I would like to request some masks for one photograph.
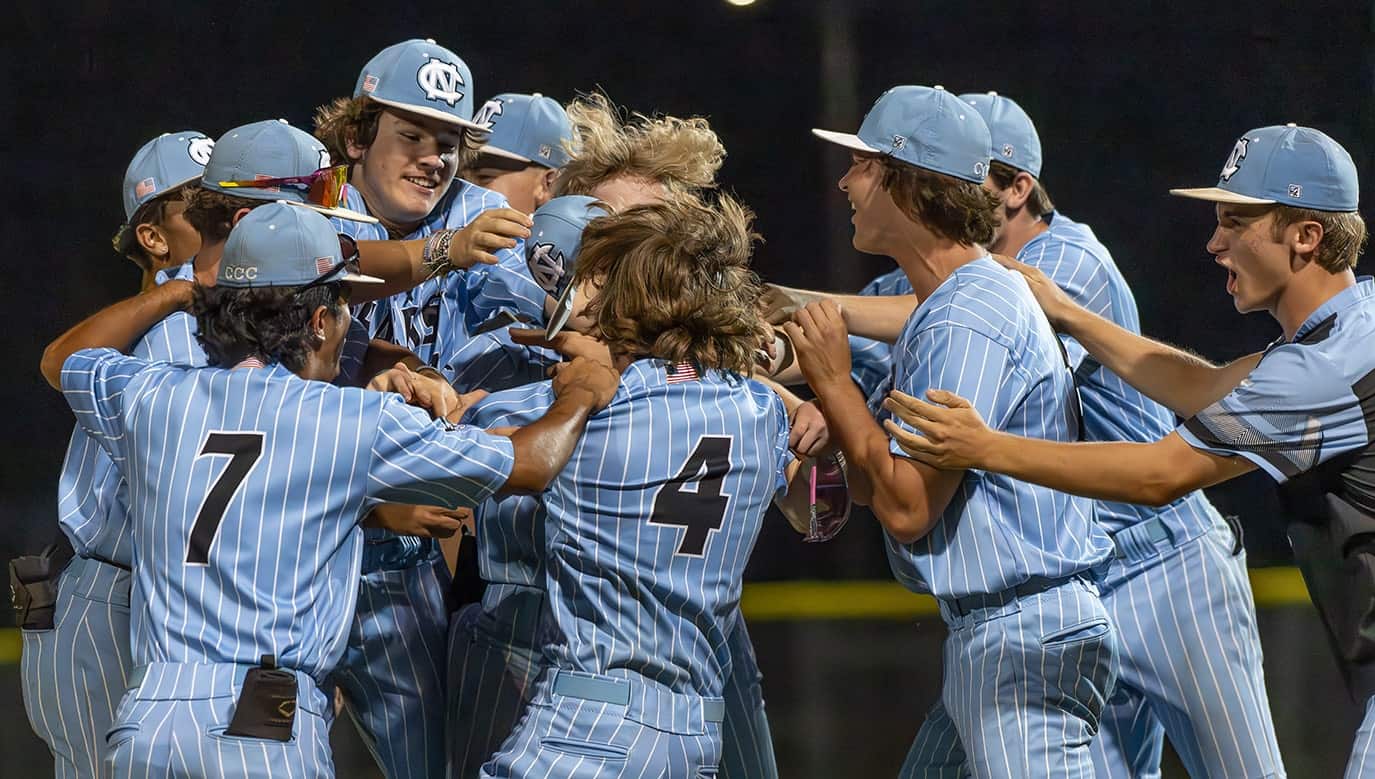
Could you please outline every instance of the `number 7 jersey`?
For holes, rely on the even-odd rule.
[[[623,373],[621,387],[609,407],[591,418],[571,460],[545,494],[547,574],[551,609],[559,633],[550,658],[558,668],[602,674],[636,673],[675,692],[721,697],[729,658],[726,640],[741,593],[743,572],[772,499],[783,484],[782,469],[787,460],[788,423],[780,399],[761,384],[712,370],[699,377],[693,368],[651,359],[635,362]]]

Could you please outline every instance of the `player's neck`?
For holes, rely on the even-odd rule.
[[[960,267],[987,254],[982,247],[964,245],[936,235],[924,229],[919,228],[905,233],[904,238],[892,252],[893,258],[903,270],[919,300],[923,300]]]
[[[1329,273],[1311,261],[1285,288],[1279,296],[1271,313],[1281,326],[1286,341],[1292,341],[1298,330],[1316,310],[1333,297],[1356,284],[1354,273],[1349,270],[1336,274]]]
[[[1027,243],[1049,229],[1049,225],[1044,219],[1030,216],[1025,208],[1020,208],[1015,215],[1006,216],[1006,221],[993,243],[987,248],[990,252],[1014,258]]]
[[[204,242],[192,260],[194,274],[197,282],[203,286],[214,286],[225,244],[224,241],[209,243]]]
[[[368,214],[376,218],[381,226],[387,231],[389,239],[394,240],[404,239],[418,229],[423,222],[423,219],[403,224],[395,222],[379,211],[373,205],[380,201],[374,192],[361,164],[355,165],[349,180],[349,185],[359,193],[363,200]]]

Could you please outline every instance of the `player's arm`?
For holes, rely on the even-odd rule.
[[[766,386],[779,396],[789,421],[789,447],[797,457],[816,457],[828,448],[829,434],[824,415],[820,411],[819,404],[814,401],[806,401],[785,387],[757,371],[753,378]]]
[[[493,251],[516,246],[518,240],[529,236],[529,227],[533,224],[528,216],[514,209],[502,208],[485,211],[463,228],[437,231],[427,238],[395,241],[358,241],[360,267],[362,273],[384,279],[384,284],[357,285],[353,292],[352,302],[360,303],[383,298],[411,289],[432,276],[455,269],[466,269],[478,264],[494,265],[498,261]]]
[[[81,349],[105,347],[128,353],[141,336],[160,321],[190,304],[194,283],[182,280],[171,280],[164,284],[108,306],[87,318],[61,335],[46,347],[39,367],[46,381],[55,389],[61,389],[60,379],[63,366],[70,356]]]
[[[831,300],[840,307],[849,333],[855,335],[892,344],[900,337],[904,325],[919,301],[914,295],[878,296],[847,294],[834,294],[767,284],[761,303],[770,324],[780,325],[788,321],[799,311],[811,302]]]
[[[939,520],[961,482],[962,471],[942,471],[891,453],[887,436],[871,415],[862,394],[850,377],[849,344],[841,312],[833,302],[827,301],[805,307],[785,329],[796,347],[807,380],[820,401],[833,442],[846,456],[850,493],[855,503],[869,506],[890,535],[901,543],[911,543],[925,536]]]
[[[514,450],[515,462],[501,494],[542,492],[556,478],[568,461],[589,417],[609,404],[619,385],[619,376],[606,364],[587,358],[578,358],[560,366],[553,379],[555,401],[540,419],[511,433],[509,437]]]
[[[1095,499],[1157,506],[1172,502],[1194,490],[1220,483],[1253,470],[1256,466],[1244,457],[1219,455],[1194,448],[1176,432],[1153,443],[1117,442],[1073,443],[1027,438],[989,429],[967,400],[937,389],[927,394],[935,404],[895,391],[885,401],[885,407],[921,434],[915,434],[889,420],[884,423],[888,432],[905,452],[930,466],[963,470],[972,468],[996,472],[1065,492]]]
[[[1147,396],[1169,408],[1181,417],[1190,417],[1224,396],[1255,368],[1261,356],[1258,352],[1222,365],[1216,365],[1196,355],[1134,333],[1078,305],[1061,289],[1037,268],[1003,257],[996,258],[1006,266],[1022,274],[1054,328],[1076,339],[1082,347],[1103,365]]]

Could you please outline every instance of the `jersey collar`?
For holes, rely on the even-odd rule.
[[[1363,276],[1357,278],[1357,284],[1345,289],[1330,298],[1316,309],[1304,322],[1296,332],[1293,341],[1298,342],[1304,340],[1309,334],[1344,310],[1375,298],[1375,277]]]

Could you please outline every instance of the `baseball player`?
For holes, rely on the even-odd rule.
[[[868,503],[886,531],[888,556],[895,575],[908,588],[934,594],[950,632],[945,644],[943,694],[919,731],[901,775],[1048,776],[1092,774],[1089,744],[1116,676],[1116,631],[1088,576],[1111,556],[1111,540],[1094,521],[1090,502],[986,473],[938,471],[906,457],[887,439],[852,379],[846,327],[834,302],[809,303],[786,328],[808,383],[820,399],[833,440],[845,454],[856,502]],[[854,209],[855,248],[895,258],[921,301],[894,347],[892,386],[914,390],[949,384],[962,386],[1001,428],[1067,441],[1078,436],[1072,381],[1057,341],[1023,282],[999,268],[982,247],[994,237],[997,200],[981,186],[988,171],[991,135],[974,108],[940,88],[898,86],[880,96],[855,134],[816,130],[816,135],[852,150],[852,165],[839,183]]]
[[[728,634],[733,625],[743,569],[767,505],[778,487],[786,451],[787,427],[781,403],[771,391],[746,379],[763,326],[753,312],[758,289],[749,270],[748,213],[727,198],[715,209],[683,197],[638,207],[593,221],[583,233],[575,280],[597,279],[601,286],[586,311],[623,375],[620,390],[610,407],[594,416],[569,465],[544,496],[548,607],[555,642],[545,649],[551,667],[538,678],[526,713],[501,750],[483,767],[481,776],[695,776],[719,763]],[[525,405],[521,414],[537,413],[550,399],[546,383],[489,397]],[[514,405],[500,412],[514,422]]]
[[[193,307],[206,351],[217,368],[187,369],[125,357],[112,350],[82,350],[65,361],[61,385],[81,424],[106,450],[129,481],[135,579],[133,640],[136,669],[110,738],[112,769],[150,776],[332,776],[324,714],[330,704],[318,685],[339,658],[353,605],[362,538],[354,527],[377,499],[469,506],[498,489],[540,490],[561,466],[589,413],[611,398],[615,375],[587,361],[570,366],[556,386],[560,396],[544,419],[506,437],[434,423],[393,394],[331,387],[350,318],[345,304],[350,284],[375,281],[350,270],[329,221],[305,209],[272,203],[244,216],[226,244],[216,287],[199,291]],[[394,528],[404,532],[454,532],[457,522]]]
[[[1262,654],[1244,553],[1236,536],[1201,492],[1194,491],[1161,508],[1103,501],[1096,506],[1096,518],[1112,536],[1116,554],[1099,582],[1103,599],[1118,628],[1121,664],[1116,691],[1106,710],[1093,749],[1097,776],[1157,776],[1164,734],[1192,776],[1274,777],[1284,774],[1262,673]],[[1110,254],[1089,228],[1056,211],[1039,178],[1042,165],[1041,143],[1030,117],[1010,98],[991,93],[962,95],[986,120],[992,135],[994,158],[987,183],[1001,200],[1001,220],[990,251],[1015,258],[1041,270],[1079,305],[1135,333],[1141,332],[1135,299]],[[1064,338],[1082,401],[1084,440],[1153,442],[1175,428],[1174,413],[1144,396],[1091,357],[1071,338]]]
[[[1288,125],[1252,129],[1237,140],[1214,188],[1172,190],[1173,194],[1214,202],[1218,225],[1206,248],[1227,272],[1227,288],[1240,312],[1267,310],[1281,326],[1283,336],[1266,350],[1219,366],[1146,338],[1078,305],[1041,271],[1018,263],[1052,322],[1106,368],[1186,421],[1159,440],[1066,444],[992,435],[960,397],[950,393],[895,395],[889,405],[926,438],[900,431],[893,434],[911,455],[934,465],[982,468],[1101,500],[1165,506],[1199,489],[1259,468],[1276,480],[1291,521],[1288,536],[1355,700],[1366,703],[1366,714],[1347,770],[1350,777],[1375,775],[1375,683],[1369,663],[1371,644],[1363,631],[1371,593],[1367,552],[1360,539],[1375,525],[1370,486],[1372,382],[1375,368],[1367,342],[1375,330],[1375,285],[1353,273],[1367,232],[1357,209],[1359,193],[1356,169],[1347,150],[1318,130]]]
[[[531,95],[509,93],[497,95],[483,104],[474,117],[476,124],[490,124],[491,130],[477,156],[460,174],[465,179],[506,197],[511,207],[526,213],[532,213],[552,198],[559,169],[567,162],[574,142],[571,123],[565,110],[557,101],[537,93]]]
[[[57,545],[40,557],[12,560],[12,579],[16,596],[27,605],[18,616],[24,644],[20,683],[31,726],[53,753],[57,777],[103,777],[104,735],[112,723],[115,706],[123,693],[131,664],[128,644],[130,579],[127,557],[116,551],[75,556],[65,530]],[[212,143],[203,133],[186,130],[162,135],[141,146],[126,170],[123,193],[126,219],[114,241],[117,250],[141,267],[145,289],[153,283],[154,271],[167,266],[168,258],[188,258],[199,247],[199,237],[182,218],[188,188],[196,186]],[[64,522],[73,516],[99,515],[120,509],[123,499],[118,474],[94,442],[78,428],[71,437],[59,484],[59,504]]]

